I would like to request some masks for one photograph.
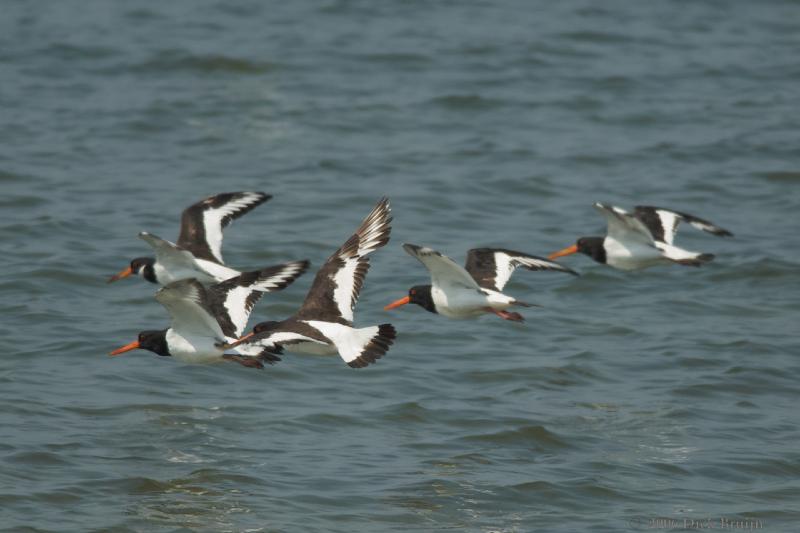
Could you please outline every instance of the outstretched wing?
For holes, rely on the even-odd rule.
[[[224,340],[225,335],[216,319],[214,318],[207,293],[202,284],[194,279],[185,279],[168,284],[157,291],[155,296],[156,300],[166,308],[171,317],[171,328],[184,334],[192,334]]]
[[[321,346],[328,346],[328,342],[292,331],[274,330],[276,331],[266,331],[256,334],[249,335],[237,341],[227,345],[226,349],[231,349],[241,353],[250,355],[283,354],[283,346],[301,343],[310,343],[317,344]]]
[[[546,270],[565,272],[574,275],[578,275],[575,271],[561,264],[536,256],[506,249],[480,248],[468,250],[465,269],[481,287],[497,291],[501,291],[506,284],[517,267],[523,267],[529,270],[539,271]]]
[[[245,343],[226,350],[226,352],[249,356],[258,357],[260,360],[269,364],[273,364],[282,360],[279,356],[283,354],[283,347],[276,345],[271,345],[267,347],[256,344],[250,344]]]
[[[229,337],[239,337],[243,332],[253,308],[264,293],[277,291],[285,288],[306,271],[309,265],[308,261],[302,260],[269,267],[258,271],[246,272],[240,275],[209,287],[208,292],[208,304],[224,334]]]
[[[367,254],[383,246],[388,242],[391,229],[390,224],[392,220],[389,200],[384,197],[377,204],[352,236],[335,252],[327,260],[319,270],[301,308],[296,315],[298,319],[325,319],[348,325],[353,323],[353,311],[369,267],[369,260]]]
[[[223,265],[221,249],[223,235],[221,231],[233,221],[271,198],[271,196],[261,192],[236,192],[214,195],[194,204],[183,211],[181,219],[181,229],[177,244],[197,257]]]
[[[140,232],[138,236],[152,247],[156,256],[156,261],[164,266],[164,268],[170,271],[189,270],[204,271],[198,265],[192,253],[173,243],[148,232]]]
[[[649,229],[637,218],[623,209],[613,206],[606,205],[601,203],[595,203],[594,206],[606,219],[608,224],[608,236],[622,243],[637,243],[652,246],[654,243],[654,238]]]
[[[407,253],[420,261],[428,270],[431,276],[432,284],[447,292],[450,287],[470,288],[471,289],[480,290],[480,287],[475,279],[462,267],[450,258],[433,249],[412,244],[406,243],[402,247]]]
[[[672,245],[680,221],[684,221],[698,229],[719,236],[733,236],[732,233],[708,221],[689,214],[658,207],[650,206],[636,206],[634,212],[634,216],[644,224],[652,234],[655,240]]]

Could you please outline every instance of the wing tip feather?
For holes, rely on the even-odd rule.
[[[396,338],[396,331],[392,324],[387,323],[378,325],[378,331],[363,348],[359,356],[347,363],[352,368],[363,368],[375,362],[386,354]]]

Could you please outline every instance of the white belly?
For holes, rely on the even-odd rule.
[[[452,319],[463,319],[475,317],[487,312],[485,308],[490,307],[500,310],[508,308],[512,303],[513,299],[495,291],[488,291],[488,294],[474,289],[466,288],[450,289],[445,291],[438,287],[434,286],[431,291],[432,298],[439,314]]]
[[[606,251],[606,264],[617,269],[629,271],[634,270],[638,270],[669,262],[663,255],[661,251],[652,246],[637,242],[627,243],[623,243],[607,236],[604,241],[604,247]]]
[[[217,340],[211,337],[188,335],[181,335],[171,328],[167,330],[166,339],[171,355],[182,362],[191,363],[212,363],[221,362],[223,351],[215,346]]]

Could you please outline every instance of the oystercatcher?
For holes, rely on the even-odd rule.
[[[128,267],[111,277],[108,282],[113,282],[131,275],[138,275],[151,282],[163,285],[183,279],[193,278],[205,284],[213,284],[236,276],[242,273],[224,265],[221,252],[222,238],[222,230],[233,221],[271,198],[271,196],[261,192],[236,192],[214,195],[194,204],[183,211],[181,219],[181,231],[176,244],[146,232],[139,233],[139,237],[149,244],[155,252],[155,257],[141,257],[133,259]]]
[[[319,270],[303,304],[295,315],[283,321],[268,321],[257,324],[252,332],[226,347],[257,347],[272,352],[276,346],[295,352],[319,355],[339,355],[350,367],[361,368],[373,363],[387,352],[396,335],[394,327],[389,323],[357,329],[353,327],[353,311],[369,267],[369,253],[385,245],[389,240],[391,216],[388,198],[382,198],[356,231],[325,263]]]
[[[714,254],[693,252],[672,245],[679,222],[684,221],[697,228],[717,236],[732,236],[732,233],[705,220],[685,213],[652,206],[638,206],[630,213],[618,207],[595,203],[594,207],[607,219],[608,228],[606,237],[580,237],[574,245],[549,255],[549,260],[579,252],[589,256],[597,262],[622,270],[639,270],[657,265],[674,263],[686,266],[699,266],[714,259]]]
[[[518,300],[501,292],[517,266],[533,270],[546,270],[559,271],[577,275],[574,271],[564,266],[540,257],[505,249],[482,248],[469,250],[465,269],[448,257],[430,248],[409,244],[403,244],[404,250],[422,263],[430,271],[432,284],[415,286],[410,289],[408,295],[384,307],[386,311],[410,303],[416,304],[431,312],[455,319],[471,318],[486,313],[492,313],[506,320],[523,321],[522,314],[506,311],[511,306],[529,307],[533,305]]]
[[[173,282],[159,289],[155,297],[167,310],[171,318],[171,325],[168,329],[143,331],[139,333],[137,340],[113,351],[109,355],[115,356],[136,349],[145,349],[162,356],[172,356],[186,363],[214,363],[226,360],[236,362],[248,367],[263,368],[263,362],[272,363],[279,361],[279,349],[268,350],[255,346],[244,346],[228,351],[219,346],[234,341],[242,334],[254,306],[263,294],[284,289],[306,270],[310,264],[306,261],[296,261],[243,274],[206,288],[195,279],[186,279]]]

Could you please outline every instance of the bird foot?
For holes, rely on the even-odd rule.
[[[282,360],[277,354],[265,351],[255,357],[260,361],[272,365],[278,362]]]
[[[493,309],[489,308],[490,312],[506,320],[517,322],[524,322],[524,318],[520,313]]]

